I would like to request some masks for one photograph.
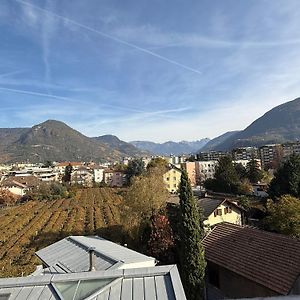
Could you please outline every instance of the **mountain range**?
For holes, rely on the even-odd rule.
[[[268,144],[280,143],[298,141],[300,140],[300,98],[285,103],[275,107],[256,120],[243,130],[235,132],[227,133],[226,139],[222,139],[221,136],[216,139],[211,140],[206,146],[206,147],[210,146],[209,144],[217,141],[210,150],[226,151],[238,147],[256,146],[257,147]],[[200,150],[205,150],[205,147]]]
[[[188,142],[189,141],[184,141],[176,142],[170,141],[163,143],[157,143],[149,141],[131,141],[130,143],[139,149],[145,151],[147,151],[155,155],[163,155],[167,156],[172,154],[174,155],[189,154],[194,153],[198,150],[205,146],[209,141],[208,137],[200,140]]]
[[[211,140],[207,138],[192,142],[183,141],[179,142],[174,142],[156,143],[148,141],[134,141],[130,143],[125,142],[112,135],[105,135],[97,137],[88,137],[73,129],[61,121],[49,120],[40,124],[36,125],[31,128],[0,128],[0,163],[28,161],[33,162],[58,161],[100,161],[115,160],[125,156],[143,156],[151,154],[162,155],[175,155],[195,153],[202,151],[216,150],[227,151],[237,147],[254,146],[258,147],[266,144],[275,143],[281,143],[300,140],[300,97],[294,100],[275,107],[256,120],[242,131],[234,131],[225,133],[218,137]]]
[[[49,120],[30,128],[4,128],[0,129],[0,162],[16,162],[27,161],[34,162],[57,161],[100,161],[115,160],[125,156],[141,156],[146,154],[130,144],[122,141],[116,137],[111,135],[100,136],[92,138],[88,137],[73,129],[61,121]]]

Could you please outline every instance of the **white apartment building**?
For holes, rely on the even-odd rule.
[[[99,183],[103,181],[104,177],[104,174],[105,168],[98,166],[93,166],[92,169],[93,169],[94,179],[95,183]]]
[[[210,160],[206,161],[197,161],[195,162],[196,166],[196,172],[197,182],[202,182],[209,178],[213,178],[215,173],[215,167],[217,166],[218,162],[217,160]]]
[[[242,166],[246,168],[248,164],[251,160],[247,160],[241,159],[243,160],[233,160],[233,164],[241,164]],[[255,159],[257,165],[260,170],[261,168],[261,163],[260,159]]]

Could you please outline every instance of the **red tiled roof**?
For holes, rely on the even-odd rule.
[[[212,262],[266,287],[282,295],[287,295],[293,286],[300,273],[300,240],[279,234],[267,232],[254,228],[227,223],[223,223],[218,225],[204,238],[203,242],[205,249],[205,255],[207,260]]]

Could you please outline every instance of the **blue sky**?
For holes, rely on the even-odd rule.
[[[163,0],[47,0],[0,0],[0,127],[27,127],[51,119],[61,120],[90,137],[105,134],[114,134],[127,141],[138,140],[166,141],[171,140],[192,140],[207,137],[211,138],[230,130],[242,129],[273,107],[300,96],[300,0],[205,0]]]

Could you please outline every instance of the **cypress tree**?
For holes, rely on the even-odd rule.
[[[185,289],[186,295],[188,300],[198,300],[203,298],[205,269],[206,265],[204,254],[204,249],[201,242],[203,235],[203,230],[202,221],[203,219],[194,199],[190,183],[186,171],[182,171],[181,180],[179,189],[180,195],[180,215],[179,238],[180,246],[179,248],[180,268],[183,285]]]

